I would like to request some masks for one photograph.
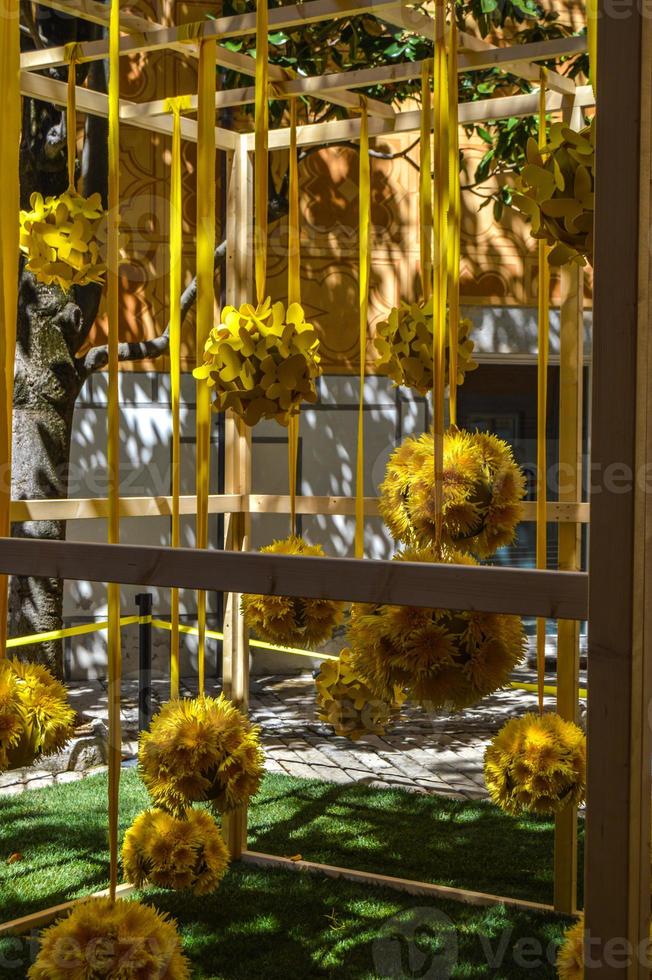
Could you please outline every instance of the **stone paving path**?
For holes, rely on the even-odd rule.
[[[484,700],[479,706],[456,715],[427,715],[418,708],[409,708],[402,721],[383,737],[369,736],[355,743],[333,735],[331,729],[316,718],[314,684],[310,673],[296,676],[253,677],[251,685],[251,718],[261,726],[268,771],[340,783],[358,782],[381,787],[400,787],[419,792],[434,792],[473,800],[487,798],[481,766],[486,745],[507,719],[536,709],[536,695],[517,690],[502,691]],[[0,774],[0,794],[17,793],[27,789],[80,779],[105,769],[92,754],[88,766],[67,764],[64,771],[57,771],[57,760],[44,760],[34,768]],[[106,717],[106,683],[70,684],[71,702],[96,735]],[[127,682],[123,691],[123,755],[126,765],[133,765],[137,746],[137,691],[135,682]],[[154,681],[153,702],[155,709],[167,696],[167,684]],[[191,681],[182,684],[182,693],[191,697],[194,691]],[[520,678],[531,683],[534,677],[531,671],[523,670]],[[547,698],[547,706],[554,707],[552,700]],[[207,693],[217,693],[217,685]]]

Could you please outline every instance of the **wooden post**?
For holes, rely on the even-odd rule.
[[[252,168],[245,138],[240,136],[236,150],[229,155],[226,226],[227,244],[226,275],[227,303],[238,305],[252,299],[253,281],[251,256],[252,198]],[[229,593],[225,606],[223,653],[223,690],[243,711],[247,711],[249,698],[249,649],[248,634],[240,610],[240,593]],[[226,419],[225,490],[227,494],[251,494],[251,430],[229,412]],[[248,551],[250,534],[250,516],[244,510],[227,515],[225,526],[225,547],[230,550]],[[224,820],[226,840],[232,859],[238,859],[246,846],[247,824],[247,812],[245,807]]]
[[[580,502],[582,494],[583,410],[583,271],[575,265],[565,265],[561,271],[560,340],[559,467],[559,502]],[[567,807],[555,817],[554,904],[557,911],[572,915],[577,909],[578,829],[576,808]],[[580,625],[578,621],[559,620],[557,639],[557,711],[565,719],[576,722],[578,709]],[[576,522],[559,523],[558,536],[558,569],[565,571],[579,571],[581,566],[581,525]],[[564,119],[575,130],[583,127],[583,114],[580,108],[572,107],[564,113]]]
[[[592,466],[589,637],[589,731],[586,896],[586,925],[591,943],[588,949],[586,976],[596,980],[649,977],[649,969],[638,951],[649,935],[650,897],[650,720],[652,617],[652,499],[649,492],[652,457],[652,362],[650,306],[650,169],[652,121],[652,32],[648,12],[633,4],[624,18],[601,11],[599,26],[595,287],[592,404]],[[629,956],[621,951],[626,942]]]

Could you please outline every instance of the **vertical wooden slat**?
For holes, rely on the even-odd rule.
[[[592,942],[586,975],[595,978],[643,978],[650,974],[636,952],[649,931],[650,897],[650,727],[647,713],[650,702],[651,550],[652,510],[648,487],[652,440],[648,417],[652,408],[649,294],[650,271],[649,238],[650,234],[651,30],[646,12],[632,5],[626,18],[610,16],[600,10],[598,75],[601,80],[598,124],[592,411],[592,466],[589,637],[589,731],[586,899],[586,923]],[[614,955],[613,940],[629,941],[632,956]]]
[[[228,303],[234,305],[253,300],[253,284],[251,254],[251,243],[253,191],[252,168],[244,137],[241,137],[237,150],[230,154],[227,195],[227,282],[226,291]],[[225,693],[244,711],[248,710],[249,692],[249,649],[248,634],[240,610],[240,594],[232,593],[226,597],[224,626],[223,657],[223,683]],[[251,430],[229,412],[226,420],[225,493],[251,494]],[[228,514],[225,523],[226,548],[232,550],[248,550],[250,535],[250,516],[243,512]],[[232,859],[238,858],[246,846],[247,822],[246,807],[224,820],[226,839]]]

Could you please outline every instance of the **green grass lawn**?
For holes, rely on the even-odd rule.
[[[392,977],[555,977],[551,953],[566,924],[556,917],[431,900],[319,877],[234,865],[214,896],[198,898],[155,890],[146,891],[144,898],[177,918],[197,978],[229,978]],[[306,859],[547,902],[552,894],[552,823],[538,819],[512,820],[491,806],[407,793],[321,783],[269,775],[252,806],[249,848],[286,856],[300,854]],[[75,784],[0,798],[0,922],[105,887],[107,870],[106,825],[106,778],[100,775]],[[135,771],[126,771],[122,782],[121,834],[149,802]],[[0,942],[0,978],[24,977],[30,946],[21,940]],[[23,860],[8,864],[7,858],[18,851]]]

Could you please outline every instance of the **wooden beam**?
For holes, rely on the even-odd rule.
[[[90,898],[105,897],[110,893],[108,888],[84,897],[76,899],[24,916],[0,924],[0,938],[23,934],[29,931],[41,929],[73,910],[76,906]],[[137,888],[133,885],[126,883],[118,885],[116,892],[116,897],[125,898],[134,893]]]
[[[588,578],[587,574],[502,567],[471,566],[367,560],[364,564],[352,558],[302,557],[148,546],[115,545],[14,538],[0,540],[0,573],[147,586],[175,587],[195,590],[241,592],[415,606],[505,613],[550,618],[586,619],[588,609]]]

